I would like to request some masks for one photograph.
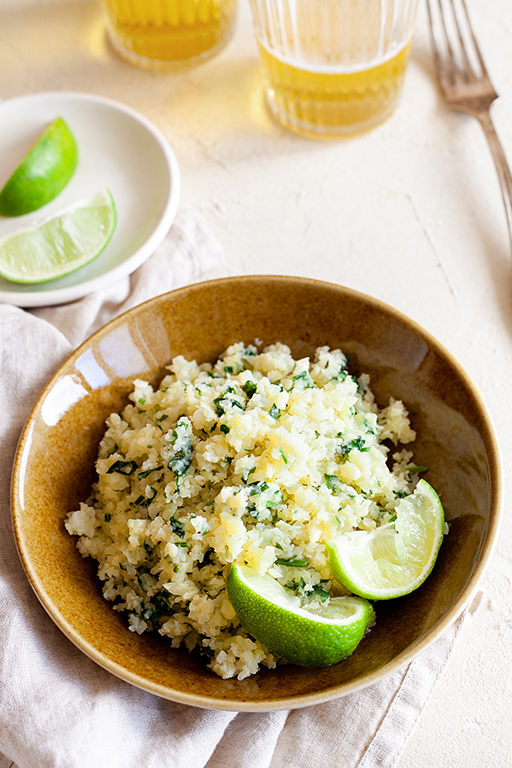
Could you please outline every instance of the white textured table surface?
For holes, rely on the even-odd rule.
[[[176,152],[183,176],[182,204],[199,208],[225,248],[226,259],[217,276],[256,273],[294,274],[341,283],[379,298],[405,312],[433,333],[456,355],[478,385],[494,420],[503,454],[506,499],[511,480],[509,468],[512,461],[512,258],[499,186],[484,137],[476,120],[446,110],[436,88],[424,10],[421,6],[412,58],[400,108],[385,125],[365,137],[342,143],[313,142],[287,133],[272,122],[263,104],[255,43],[252,36],[247,0],[242,0],[237,33],[228,48],[212,62],[182,75],[159,75],[136,70],[117,58],[106,42],[99,7],[95,2],[0,0],[0,97],[5,98],[49,89],[92,92],[122,101],[145,114],[163,130]],[[500,538],[483,582],[484,601],[470,629],[459,641],[447,669],[400,759],[400,768],[481,767],[503,768],[512,764],[512,599],[512,523],[506,503]],[[512,3],[508,0],[470,0],[470,7],[494,85],[503,98],[494,108],[495,124],[508,154],[512,159]]]

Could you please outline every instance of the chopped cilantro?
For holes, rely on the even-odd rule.
[[[258,519],[259,515],[259,513],[254,503],[250,502],[247,506],[247,511],[250,515],[256,519]]]
[[[281,411],[274,403],[269,410],[269,414],[274,420],[278,420],[280,417],[282,412]]]
[[[190,435],[191,431],[191,425],[188,418],[181,416],[178,420],[173,435],[173,442],[175,450],[175,454],[169,461],[167,466],[178,477],[183,476],[192,463],[193,451]]]
[[[342,365],[338,371],[332,378],[334,380],[342,382],[345,381],[348,375],[345,365]]]
[[[147,588],[144,584],[139,574],[137,574],[137,581],[141,589],[145,592],[147,591]]]
[[[291,557],[293,558],[278,558],[274,561],[276,565],[281,565],[291,567],[295,567],[304,568],[308,566],[308,561],[304,559],[300,559]]]
[[[242,475],[241,475],[243,484],[246,484],[248,479],[250,475],[254,473],[256,469],[255,465],[249,469],[246,468],[242,470]]]
[[[138,468],[137,462],[133,461],[128,461],[118,460],[112,464],[107,471],[107,474],[116,472],[124,475],[128,475],[132,474],[134,470]]]
[[[268,489],[268,484],[264,481],[260,481],[249,484],[250,492],[250,496],[260,494],[264,491]]]
[[[337,475],[329,474],[324,474],[324,480],[328,488],[335,493],[339,492],[341,487],[342,483]]]
[[[293,382],[299,382],[304,384],[304,389],[310,388],[314,388],[315,386],[312,380],[308,371],[305,370],[293,377]]]
[[[316,596],[320,597],[321,601],[322,602],[326,602],[330,597],[330,593],[324,590],[323,587],[319,584],[318,584],[313,587],[313,591]]]
[[[256,392],[257,388],[257,383],[254,382],[249,380],[242,386],[243,391],[245,392],[249,400],[250,399],[251,399]]]
[[[233,387],[228,386],[224,393],[213,400],[215,410],[218,416],[224,415],[228,406],[237,407],[242,410],[245,410],[245,406],[236,399],[236,392]],[[235,394],[235,398],[231,396]]]
[[[138,503],[139,508],[140,507],[148,507],[150,503],[155,497],[157,494],[157,490],[153,487],[149,486],[149,491],[151,492],[151,496],[141,497],[144,499]]]
[[[152,598],[155,612],[160,615],[168,615],[172,613],[173,609],[172,605],[171,598],[163,594],[157,594]]]
[[[283,501],[283,496],[282,491],[278,490],[274,493],[274,497],[266,502],[266,508],[269,509],[279,506]]]
[[[169,520],[169,524],[172,530],[178,537],[183,539],[185,535],[185,532],[183,524],[173,516]]]
[[[357,437],[351,440],[344,442],[340,442],[337,447],[335,452],[339,455],[345,456],[349,454],[351,450],[356,449],[362,452],[368,451],[369,447],[365,445],[364,439],[360,434]],[[340,432],[335,436],[339,439],[343,439],[343,434]]]

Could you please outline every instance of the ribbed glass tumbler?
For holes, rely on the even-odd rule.
[[[205,61],[213,56],[225,46],[231,37],[236,20],[237,0],[102,0],[102,4],[108,33],[113,46],[120,55],[134,65],[157,70],[178,69]]]
[[[301,134],[317,138],[344,138],[369,131],[385,120],[393,111],[400,95],[412,43],[418,0],[250,0],[255,32],[259,47],[265,96],[270,110],[283,125]]]

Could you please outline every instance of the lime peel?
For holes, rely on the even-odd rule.
[[[423,478],[418,483],[413,494],[402,499],[396,510],[396,519],[370,532],[356,531],[341,535],[327,544],[331,574],[337,581],[354,594],[373,600],[386,600],[409,594],[423,583],[434,567],[444,535],[444,511],[438,495]]]
[[[106,189],[94,196],[77,202],[39,222],[11,234],[0,241],[0,275],[10,281],[29,284],[40,283],[60,278],[90,263],[106,248],[115,230],[117,218],[114,202],[110,190]]]
[[[280,583],[269,575],[258,575],[257,571],[247,566],[234,564],[227,579],[228,597],[242,626],[271,652],[288,662],[304,666],[328,666],[343,660],[354,651],[375,618],[372,605],[362,598],[353,596],[331,598],[326,605],[318,606],[314,613],[300,606],[300,601],[294,595],[290,595]]]
[[[0,191],[0,216],[15,217],[35,211],[53,200],[67,185],[74,173],[78,160],[78,151],[75,139],[68,126],[62,118],[58,117],[45,131],[24,158]]]

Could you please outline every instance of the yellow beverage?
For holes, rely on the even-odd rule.
[[[351,136],[370,130],[382,122],[392,113],[400,93],[410,53],[411,41],[396,53],[382,61],[358,69],[338,67],[325,68],[321,72],[319,68],[287,61],[272,54],[260,43],[260,52],[263,80],[267,101],[271,110],[284,125],[301,134],[319,138]]]
[[[418,0],[250,0],[256,37],[259,45],[264,88],[268,104],[273,114],[287,127],[304,135],[320,138],[343,138],[371,130],[389,116],[396,105],[401,90],[410,53]]]
[[[102,0],[110,38],[117,52],[132,63],[152,69],[166,69],[200,62],[214,55],[228,42],[234,26],[237,0]]]

